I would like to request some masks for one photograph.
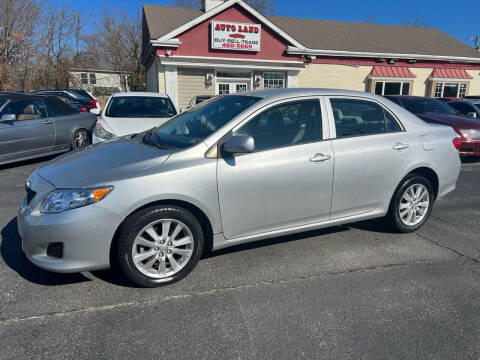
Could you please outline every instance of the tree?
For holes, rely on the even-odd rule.
[[[275,0],[245,0],[246,4],[247,3],[262,14],[271,15],[275,13]],[[175,0],[174,3],[175,6],[193,8],[198,9],[202,9],[203,5],[203,0]]]
[[[133,17],[124,9],[104,10],[100,19],[95,25],[95,33],[91,35],[91,42],[96,50],[95,57],[100,61],[112,65],[116,71],[127,74],[128,84],[131,90],[143,90],[145,85],[144,82],[144,70],[141,63],[141,23],[140,8]]]
[[[18,89],[24,90],[28,85],[26,79],[31,68],[37,42],[37,34],[36,30],[38,26],[42,5],[37,0],[0,0],[0,89],[4,91]]]
[[[425,28],[429,27],[429,26],[428,22],[424,21],[417,16],[415,18],[411,19],[410,17],[406,18],[402,21],[402,25],[405,26],[416,27]]]

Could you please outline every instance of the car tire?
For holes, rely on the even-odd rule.
[[[403,233],[409,233],[417,230],[422,227],[429,217],[432,211],[435,195],[430,181],[426,178],[418,174],[409,174],[402,182],[397,189],[392,199],[387,217],[387,220],[393,230]]]
[[[182,279],[192,271],[198,262],[203,252],[204,242],[204,236],[202,228],[197,218],[185,209],[176,206],[158,205],[141,210],[128,217],[120,228],[117,249],[117,258],[118,264],[123,273],[134,283],[143,287],[157,287],[174,283]]]
[[[75,132],[72,138],[71,145],[71,149],[74,150],[82,149],[91,145],[91,137],[89,131],[85,129],[80,129],[76,131]]]

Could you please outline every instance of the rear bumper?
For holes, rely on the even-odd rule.
[[[459,151],[461,156],[480,156],[480,140],[464,140],[462,139],[461,145]]]

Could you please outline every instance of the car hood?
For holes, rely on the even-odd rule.
[[[37,174],[58,188],[84,188],[93,186],[110,185],[114,182],[122,179],[134,176],[140,176],[142,171],[161,164],[167,160],[173,150],[163,150],[156,147],[147,145],[135,140],[125,138],[112,141],[103,142],[82,150],[78,150],[59,157],[51,161],[44,166],[37,170]]]
[[[99,120],[100,124],[108,131],[112,133],[117,136],[122,136],[139,133],[161,125],[170,119],[168,118],[111,118],[102,116]]]
[[[450,114],[432,113],[425,113],[416,115],[425,121],[430,122],[438,123],[451,126],[455,128],[462,129],[480,129],[480,121],[472,118],[463,116]]]

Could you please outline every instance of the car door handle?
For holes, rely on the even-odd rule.
[[[310,162],[317,163],[323,162],[327,161],[331,159],[331,157],[330,155],[326,155],[319,153],[320,154],[315,154],[314,157],[310,158]]]
[[[398,143],[393,146],[394,151],[395,150],[398,151],[402,151],[408,149],[410,146],[407,144]]]
[[[48,119],[42,121],[44,122],[42,123],[47,124],[53,124],[53,121]]]

